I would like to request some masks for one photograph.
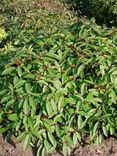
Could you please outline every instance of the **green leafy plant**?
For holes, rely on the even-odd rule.
[[[116,135],[117,127],[117,115],[116,102],[117,98],[116,94],[117,88],[117,69],[116,65],[117,61],[117,29],[111,29],[103,28],[96,25],[96,24],[93,18],[91,21],[80,19],[79,20],[63,31],[54,33],[48,36],[43,36],[39,41],[34,40],[32,45],[28,47],[16,46],[16,54],[10,58],[8,63],[3,64],[0,76],[0,133],[8,132],[6,138],[9,139],[14,135],[17,137],[16,142],[24,140],[24,150],[28,148],[31,145],[36,145],[38,147],[37,156],[43,156],[56,150],[63,153],[65,156],[69,155],[71,151],[84,136],[88,134],[91,142],[96,141],[99,146],[102,142],[104,137],[108,137],[110,135]],[[38,42],[40,46],[35,45]]]
[[[81,11],[81,14],[86,16],[90,18],[94,17],[96,18],[96,22],[99,23],[104,24],[104,23],[108,25],[106,26],[117,26],[117,1],[115,0],[65,0],[69,3],[70,3],[73,8],[78,11],[79,14]]]
[[[7,34],[3,28],[0,28],[0,44],[1,42],[4,38],[6,38]]]
[[[110,29],[103,27],[97,26],[94,19],[89,20],[74,18],[71,13],[67,11],[61,13],[61,9],[50,8],[44,9],[37,0],[31,1],[24,1],[20,0],[7,2],[3,0],[0,6],[2,6],[0,18],[1,20],[0,26],[1,25],[0,52],[0,133],[6,133],[6,140],[10,139],[13,135],[17,137],[16,142],[23,141],[24,139],[24,150],[30,146],[38,146],[37,156],[43,156],[56,150],[60,152],[64,155],[69,155],[71,150],[88,134],[90,138],[90,142],[95,142],[99,145],[101,144],[104,138],[110,135],[116,135],[117,127],[116,121],[117,117],[116,103],[117,97],[117,69],[116,65],[117,61],[117,29],[115,28]]]

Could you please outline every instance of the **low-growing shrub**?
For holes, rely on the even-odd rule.
[[[43,156],[56,150],[63,153],[65,156],[69,155],[72,148],[74,148],[80,140],[88,134],[91,142],[96,141],[99,146],[102,142],[104,137],[108,137],[110,135],[116,135],[117,129],[117,108],[116,104],[117,78],[117,69],[116,65],[117,61],[117,30],[104,28],[97,26],[94,20],[88,21],[82,19],[71,25],[69,29],[65,29],[62,33],[54,33],[49,36],[41,36],[40,40],[38,40],[39,45],[38,49],[33,43],[29,48],[16,47],[16,55],[9,60],[9,62],[2,66],[2,71],[0,74],[0,132],[3,133],[7,132],[6,138],[9,139],[13,135],[17,136],[16,142],[24,140],[24,149],[28,148],[30,144],[38,146],[37,156]]]
[[[96,18],[96,22],[99,23],[104,24],[104,23],[108,25],[109,26],[117,26],[117,1],[115,0],[65,0],[70,3],[71,3],[73,8],[76,8],[74,9],[79,11],[77,12],[81,12],[81,14],[91,18],[91,17],[95,17]]]
[[[41,38],[51,36],[51,34],[57,34],[61,33],[73,23],[75,18],[72,18],[72,14],[69,13],[63,5],[62,3],[60,8],[58,0],[55,0],[53,3],[47,0],[24,0],[26,1],[20,0],[17,1],[13,0],[14,1],[8,0],[10,1],[2,0],[5,2],[2,4],[0,4],[0,12],[1,10],[0,19],[0,26],[4,28],[7,33],[8,34],[6,39],[4,39],[0,45],[0,47],[2,50],[0,49],[0,53],[7,53],[8,49],[13,49],[13,46],[17,47],[28,47],[32,44],[35,49],[40,47]],[[52,5],[51,9],[47,8],[43,9],[44,3],[45,3],[49,5],[53,4]],[[56,6],[56,9],[53,7]],[[6,47],[6,49],[3,48]]]

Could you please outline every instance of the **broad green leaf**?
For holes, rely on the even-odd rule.
[[[26,135],[26,132],[24,132],[20,133],[20,134],[16,139],[16,143],[17,143],[25,139]]]
[[[7,131],[8,129],[9,128],[5,128],[1,126],[0,127],[0,133],[3,133]]]
[[[61,72],[61,68],[58,62],[56,61],[54,61],[55,65],[59,72]]]
[[[15,100],[13,99],[9,101],[6,105],[6,107],[8,107],[12,106],[15,102]]]
[[[81,93],[83,96],[86,91],[86,86],[84,82],[81,87]]]
[[[62,121],[62,117],[61,114],[57,114],[59,115],[55,116],[54,120],[55,124],[57,122],[61,122]]]
[[[54,86],[56,89],[60,89],[62,86],[61,82],[58,80],[54,81],[53,82]]]
[[[64,156],[68,156],[68,151],[69,153],[68,148],[69,148],[64,142],[63,147],[63,154]]]
[[[52,53],[47,53],[46,56],[53,58],[57,60],[59,60],[59,59],[58,55],[54,54],[51,52]]]
[[[75,130],[73,128],[68,126],[64,126],[63,129],[67,132],[73,132]]]
[[[58,137],[62,136],[61,135],[61,130],[59,126],[59,125],[55,127],[55,130]]]
[[[81,136],[78,132],[77,135],[78,139],[81,143]]]
[[[78,77],[81,73],[82,72],[84,71],[85,65],[83,64],[78,68],[77,75],[78,73]]]
[[[12,73],[16,68],[14,67],[10,67],[6,69],[2,72],[2,75],[7,75]]]
[[[26,98],[23,105],[24,113],[27,114],[30,112],[30,107],[28,99]]]
[[[38,149],[36,155],[36,156],[40,156],[41,155],[41,151],[43,147],[42,146],[44,145],[41,144]]]
[[[1,91],[0,92],[0,96],[1,96],[5,95],[8,91],[9,90],[5,89]]]
[[[78,129],[81,129],[82,127],[83,122],[82,117],[80,114],[78,117]]]
[[[17,76],[15,76],[13,82],[14,86],[17,82],[18,84],[19,78]]]
[[[56,150],[56,145],[54,145],[54,146],[50,148],[49,152],[52,153]]]
[[[35,137],[40,138],[41,138],[42,134],[45,133],[45,129],[40,129],[42,130],[33,130],[32,133]]]
[[[25,84],[25,80],[20,80],[15,84],[15,88],[19,88],[23,86]]]
[[[48,137],[50,142],[51,142],[53,146],[56,145],[56,141],[53,135],[53,134],[48,132]]]
[[[100,134],[98,137],[98,142],[99,140],[98,144],[101,145],[103,142],[103,136]]]
[[[104,126],[102,127],[104,135],[107,137],[108,137],[108,131],[106,126]]]
[[[2,119],[3,119],[5,114],[2,112],[0,114],[0,121],[2,121]]]
[[[18,108],[21,108],[24,102],[24,99],[21,99],[18,105]]]
[[[20,122],[22,121],[19,121],[16,126],[16,130],[17,132],[20,128],[22,123]]]
[[[115,104],[117,100],[117,98],[116,94],[114,90],[113,89],[109,95],[109,98],[110,96]]]
[[[77,104],[76,108],[77,108],[76,112],[80,111],[80,110],[82,106],[82,105],[81,101],[78,101]]]
[[[34,97],[29,97],[29,103],[31,107],[35,110],[36,108],[36,103],[34,99],[32,98]]]
[[[112,136],[115,132],[115,129],[112,127],[110,127],[110,133]]]
[[[34,126],[34,122],[33,118],[29,117],[28,118],[28,125],[29,125],[32,130]]]
[[[104,66],[100,65],[100,71],[103,77],[105,74],[105,70]]]
[[[50,103],[46,103],[46,108],[47,112],[50,117],[53,115],[53,111]]]
[[[61,61],[63,60],[63,54],[61,50],[59,48],[58,53],[60,62]]]
[[[93,129],[93,134],[95,135],[98,131],[99,126],[99,122],[96,122]]]
[[[30,79],[35,79],[36,76],[33,74],[27,74],[23,77],[25,78]]]
[[[27,93],[30,93],[31,91],[31,83],[25,83],[25,89]]]
[[[48,85],[48,83],[44,80],[39,80],[38,83],[41,84]]]
[[[55,100],[51,99],[51,106],[54,112],[57,113],[57,108],[58,110],[57,105],[57,104]]]
[[[62,76],[62,84],[63,84],[67,83],[68,79],[68,77],[65,72]]]
[[[11,99],[11,96],[6,96],[8,97],[4,97],[1,99],[1,103],[7,102],[7,101]]]
[[[22,75],[22,69],[19,65],[17,68],[17,71],[20,78]]]
[[[58,109],[60,112],[63,107],[64,109],[64,97],[62,96],[59,101],[58,104]]]
[[[77,132],[73,134],[73,142],[75,146],[78,142],[77,133]]]
[[[31,141],[31,137],[28,133],[26,137],[25,136],[24,146],[23,144],[23,149],[26,150],[30,145]]]
[[[46,147],[47,152],[49,152],[51,146],[50,145],[48,141],[46,139],[44,142],[45,149]]]
[[[46,156],[47,154],[46,148],[44,147],[43,146],[42,152],[42,156]]]
[[[8,120],[12,121],[16,121],[17,119],[17,114],[11,114],[7,116]]]

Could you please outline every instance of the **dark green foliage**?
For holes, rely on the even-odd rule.
[[[14,135],[17,137],[16,141],[19,142],[24,140],[24,150],[28,148],[31,145],[37,145],[38,149],[37,156],[43,156],[53,152],[54,150],[58,150],[66,156],[70,154],[70,152],[84,136],[88,134],[92,143],[96,141],[99,146],[102,142],[104,137],[107,137],[111,135],[116,135],[117,129],[117,95],[117,42],[117,28],[110,29],[103,27],[97,26],[94,19],[89,20],[72,18],[72,15],[68,12],[55,14],[55,12],[51,13],[46,10],[37,9],[38,11],[33,8],[31,11],[32,14],[31,21],[23,13],[24,9],[18,18],[17,11],[15,18],[12,14],[16,8],[6,7],[2,10],[12,8],[11,17],[8,17],[9,13],[4,15],[5,19],[1,25],[3,26],[0,30],[0,53],[1,51],[0,60],[0,133],[7,133],[6,139],[8,139]],[[27,9],[27,13],[29,13],[31,9]],[[14,6],[15,3],[10,3]],[[24,2],[19,5],[24,5]]]
[[[95,24],[94,20],[90,21],[92,22],[81,20],[72,26],[69,31],[67,30],[62,34],[56,34],[43,39],[40,47],[36,53],[33,47],[21,49],[19,49],[15,57],[6,65],[4,70],[1,74],[1,89],[0,96],[1,104],[0,108],[1,112],[1,127],[0,131],[3,132],[7,131],[10,134],[19,134],[17,141],[21,140],[25,138],[24,149],[26,149],[32,141],[33,145],[38,140],[37,146],[39,146],[38,155],[42,155],[45,153],[50,153],[58,148],[63,151],[64,155],[68,155],[70,153],[70,149],[75,147],[76,143],[81,140],[82,136],[89,133],[91,142],[97,138],[97,142],[99,145],[102,141],[103,136],[113,135],[116,131],[117,127],[116,122],[117,117],[116,100],[116,91],[117,87],[116,78],[117,73],[116,62],[116,54],[117,50],[116,46],[117,42],[116,37],[116,29],[111,30],[103,29]]]
[[[113,26],[113,25],[117,26],[117,1],[115,0],[68,0],[67,2],[71,3],[74,8],[79,12],[77,13],[81,12],[81,14],[91,18],[91,17],[95,17],[96,18],[96,22],[99,23],[104,24],[104,23],[108,25],[109,26]]]

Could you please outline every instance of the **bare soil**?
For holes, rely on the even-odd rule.
[[[97,147],[97,146],[93,144],[91,145],[87,144],[83,144],[82,146],[80,145],[74,150],[70,156],[117,156],[117,140],[114,138],[107,138],[109,139],[105,140],[103,144],[99,147]],[[14,142],[10,142],[10,143],[5,142],[2,136],[0,136],[0,156],[35,156],[34,151],[33,153],[31,149],[30,149],[25,152],[24,152],[22,148],[23,144],[24,143],[20,143],[16,145],[15,146]],[[60,154],[56,153],[56,154],[51,155],[53,156],[61,156]]]
[[[107,138],[109,139],[105,140],[103,144],[99,147],[98,147],[94,144],[91,145],[87,144],[82,145],[84,146],[79,146],[73,153],[71,156],[117,156],[117,139],[113,138]]]
[[[13,141],[10,141],[9,143],[4,140],[2,136],[0,136],[0,156],[33,156],[31,149],[30,149],[25,152],[23,151],[22,146],[23,148],[23,143],[20,143],[16,145]]]

